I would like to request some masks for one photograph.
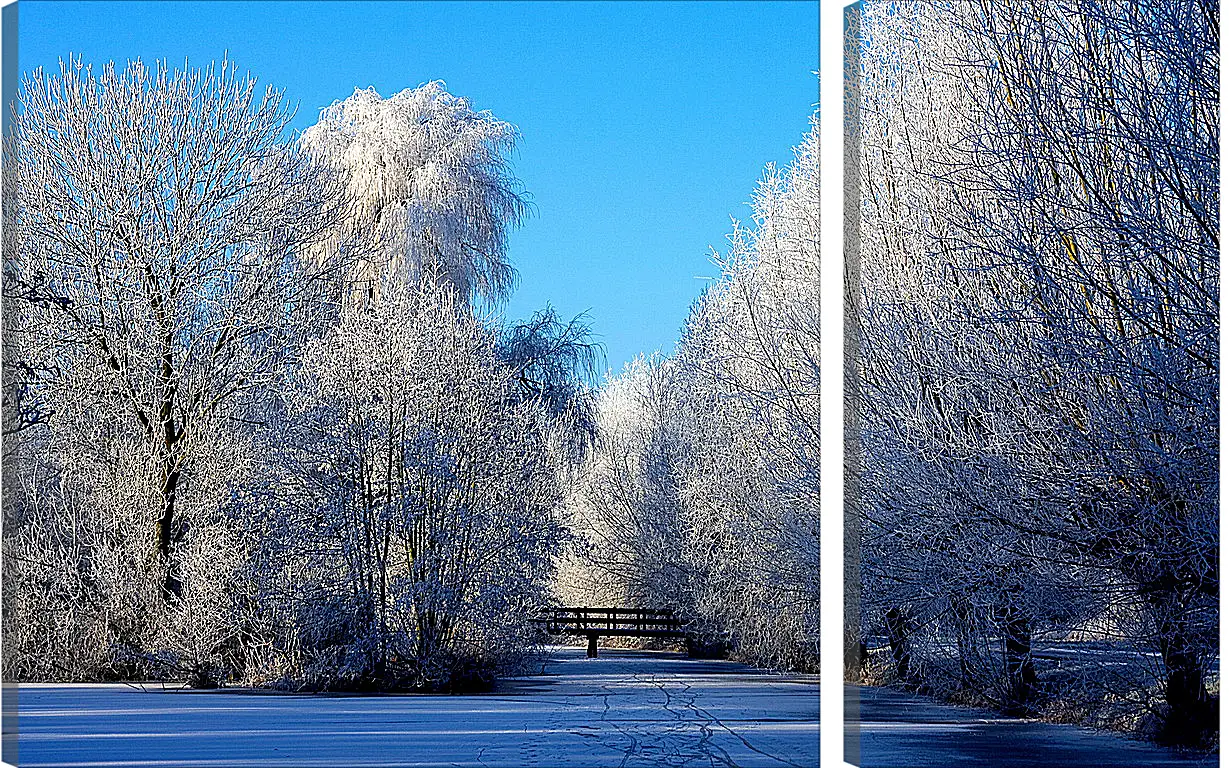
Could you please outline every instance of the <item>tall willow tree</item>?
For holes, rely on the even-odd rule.
[[[507,158],[516,129],[447,92],[436,82],[383,99],[368,89],[328,108],[300,140],[302,149],[334,170],[346,183],[346,216],[320,250],[347,249],[354,260],[347,276],[351,296],[337,307],[334,324],[306,350],[268,417],[267,442],[275,458],[267,489],[262,603],[280,652],[268,660],[290,681],[317,687],[452,687],[490,682],[492,671],[517,660],[529,644],[527,618],[540,603],[562,533],[557,515],[564,475],[588,445],[588,376],[599,352],[582,320],[564,323],[549,309],[504,330],[488,322],[478,308],[501,303],[513,286],[515,273],[507,258],[507,236],[526,210]]]

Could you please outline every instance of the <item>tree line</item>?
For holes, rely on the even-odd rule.
[[[561,568],[568,577],[563,594],[571,601],[659,606],[671,609],[692,629],[692,653],[728,656],[769,668],[819,671],[819,132],[816,118],[786,169],[768,168],[753,196],[749,225],[736,224],[725,251],[714,254],[713,263],[722,273],[693,305],[673,354],[638,358],[604,385],[597,400],[596,443],[569,498],[570,521],[577,535]]]
[[[1215,743],[1217,705],[1219,266],[1218,7],[1213,3],[1066,0],[1007,4],[978,0],[952,3],[864,3],[852,17],[847,42],[848,191],[853,198],[850,250],[856,255],[847,298],[853,311],[852,421],[856,435],[851,490],[860,593],[850,619],[851,679],[889,681],[1010,712],[1133,730],[1173,744]]]

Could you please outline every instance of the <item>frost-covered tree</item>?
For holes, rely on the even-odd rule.
[[[1066,435],[1078,463],[1062,495],[1073,510],[1062,522],[1081,549],[1111,563],[1134,590],[1164,663],[1164,740],[1192,741],[1215,727],[1215,705],[1204,680],[1216,651],[1218,476],[1219,157],[1217,12],[1210,6],[1169,2],[1152,5],[1087,0],[1067,5],[1033,3],[1026,9],[982,8],[987,30],[973,40],[978,58],[995,63],[990,96],[974,114],[980,129],[970,137],[980,161],[960,174],[961,181],[986,188],[985,203],[967,211],[979,245],[1035,281],[1028,297],[1033,315],[1052,341],[1048,356],[1062,373]]]
[[[806,667],[818,658],[819,440],[819,312],[818,129],[812,129],[796,152],[796,161],[782,173],[770,168],[752,201],[754,229],[734,231],[729,253],[720,261],[724,274],[694,307],[677,352],[691,424],[692,446],[682,485],[691,537],[688,554],[706,577],[697,612],[728,634],[732,646],[747,658],[774,666]]]
[[[385,273],[385,264],[392,264],[391,273],[413,281],[423,273],[442,273],[466,299],[476,297],[493,303],[505,298],[515,284],[515,272],[507,257],[507,234],[525,215],[527,204],[506,158],[517,138],[516,128],[485,111],[475,112],[467,99],[448,94],[442,82],[436,81],[382,99],[374,89],[357,90],[352,96],[323,110],[319,122],[305,131],[300,142],[306,150],[340,172],[346,180],[350,208],[337,236],[362,242],[362,261],[354,277],[362,283]]]
[[[592,383],[604,354],[602,345],[594,340],[591,326],[583,314],[565,323],[549,305],[525,321],[512,323],[504,330],[498,346],[498,358],[515,372],[516,386],[511,398],[515,402],[532,402],[550,423],[549,431],[553,448],[565,458],[569,467],[583,460],[595,437],[595,405]]]
[[[1041,710],[1057,701],[1083,708],[1093,722],[1129,722],[1152,710],[1163,724],[1155,735],[1173,741],[1199,741],[1211,726],[1214,703],[1205,686],[1215,615],[1217,339],[1216,170],[1215,20],[1207,6],[1089,2],[865,4],[858,15],[851,53],[857,175],[860,487],[863,631],[885,635],[899,675],[941,690],[964,686],[1009,709]],[[1092,636],[1133,657],[1131,665],[1098,666],[1095,645],[1072,646],[1086,661],[1060,670],[1041,666],[1032,647]],[[1156,650],[1163,664],[1153,670],[1145,654]]]
[[[92,609],[93,653],[121,639],[149,649],[150,633],[120,626],[125,615],[144,625],[158,622],[144,589],[155,582],[176,615],[191,621],[194,596],[190,573],[207,571],[194,557],[211,558],[239,543],[226,537],[224,506],[233,493],[227,472],[243,464],[244,440],[235,436],[248,398],[276,380],[280,360],[313,323],[336,258],[304,263],[298,255],[336,226],[341,190],[327,171],[285,140],[290,115],[279,94],[225,63],[204,70],[178,71],[132,62],[122,71],[109,64],[99,73],[72,60],[53,76],[37,70],[22,82],[7,159],[15,187],[11,243],[5,262],[6,283],[37,285],[38,299],[7,303],[5,347],[6,374],[22,366],[41,374],[22,386],[51,416],[42,428],[22,431],[6,458],[19,480],[6,488],[5,549],[22,565],[22,588],[6,591],[11,628],[29,627],[31,645],[14,644],[23,673],[80,676],[81,668],[56,672],[34,663],[43,616],[54,613],[55,634],[86,631],[74,617]]]
[[[1028,384],[1025,377],[1037,367],[1027,327],[972,321],[995,296],[1012,287],[976,266],[976,254],[952,248],[946,211],[956,206],[957,193],[937,179],[964,155],[952,138],[966,126],[971,90],[960,87],[944,64],[954,61],[960,45],[951,28],[961,26],[950,10],[927,4],[870,4],[863,8],[851,97],[856,100],[856,152],[860,198],[855,209],[859,231],[855,313],[858,335],[853,401],[860,440],[858,484],[851,496],[863,527],[861,546],[862,611],[867,628],[886,634],[897,675],[910,681],[923,672],[910,664],[924,659],[910,647],[930,639],[913,633],[924,626],[933,634],[957,614],[985,617],[975,630],[956,632],[961,658],[956,685],[969,685],[973,675],[1009,710],[1028,697],[1029,662],[1025,653],[1035,616],[1019,614],[1025,606],[1020,580],[1037,561],[981,545],[1009,532],[1003,523],[1031,510],[1038,495],[1015,470],[1022,442],[1045,434],[1050,421],[1001,395]],[[1013,653],[973,670],[978,644],[1010,636]],[[1029,454],[1043,467],[1056,446],[1037,440]]]
[[[460,305],[465,301],[448,280],[429,276],[414,284],[389,280],[375,301],[345,310],[341,323],[307,351],[284,406],[277,457],[279,476],[269,507],[265,600],[287,630],[288,676],[312,686],[455,686],[524,652],[530,616],[542,601],[554,553],[562,538],[558,515],[561,492],[557,454],[551,451],[540,401],[517,397],[522,372],[498,360],[496,332]]]
[[[631,361],[621,375],[605,382],[597,402],[597,440],[570,500],[572,525],[581,538],[577,562],[570,563],[568,584],[559,586],[564,595],[579,598],[583,604],[621,604],[678,607],[692,602],[683,593],[687,580],[675,476],[672,471],[672,458],[680,453],[677,446],[677,403],[673,362],[656,356]]]

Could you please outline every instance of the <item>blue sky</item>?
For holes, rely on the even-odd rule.
[[[510,239],[510,255],[520,274],[520,286],[504,310],[510,318],[525,317],[548,301],[567,317],[588,310],[615,372],[639,352],[671,351],[690,304],[717,271],[709,261],[709,246],[724,248],[731,216],[746,217],[745,204],[766,162],[787,163],[818,100],[818,1],[785,2],[91,2],[25,1],[20,5],[19,58],[23,73],[39,65],[54,70],[69,52],[93,63],[138,58],[201,66],[227,52],[235,63],[298,102],[297,129],[315,123],[320,109],[362,87],[374,86],[383,96],[439,78],[450,91],[518,126],[524,138],[514,158],[515,171],[532,197],[536,213]]]

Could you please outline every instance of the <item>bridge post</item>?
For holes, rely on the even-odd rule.
[[[597,643],[598,636],[596,632],[587,633],[588,644],[587,649],[587,658],[596,658],[598,654]]]

